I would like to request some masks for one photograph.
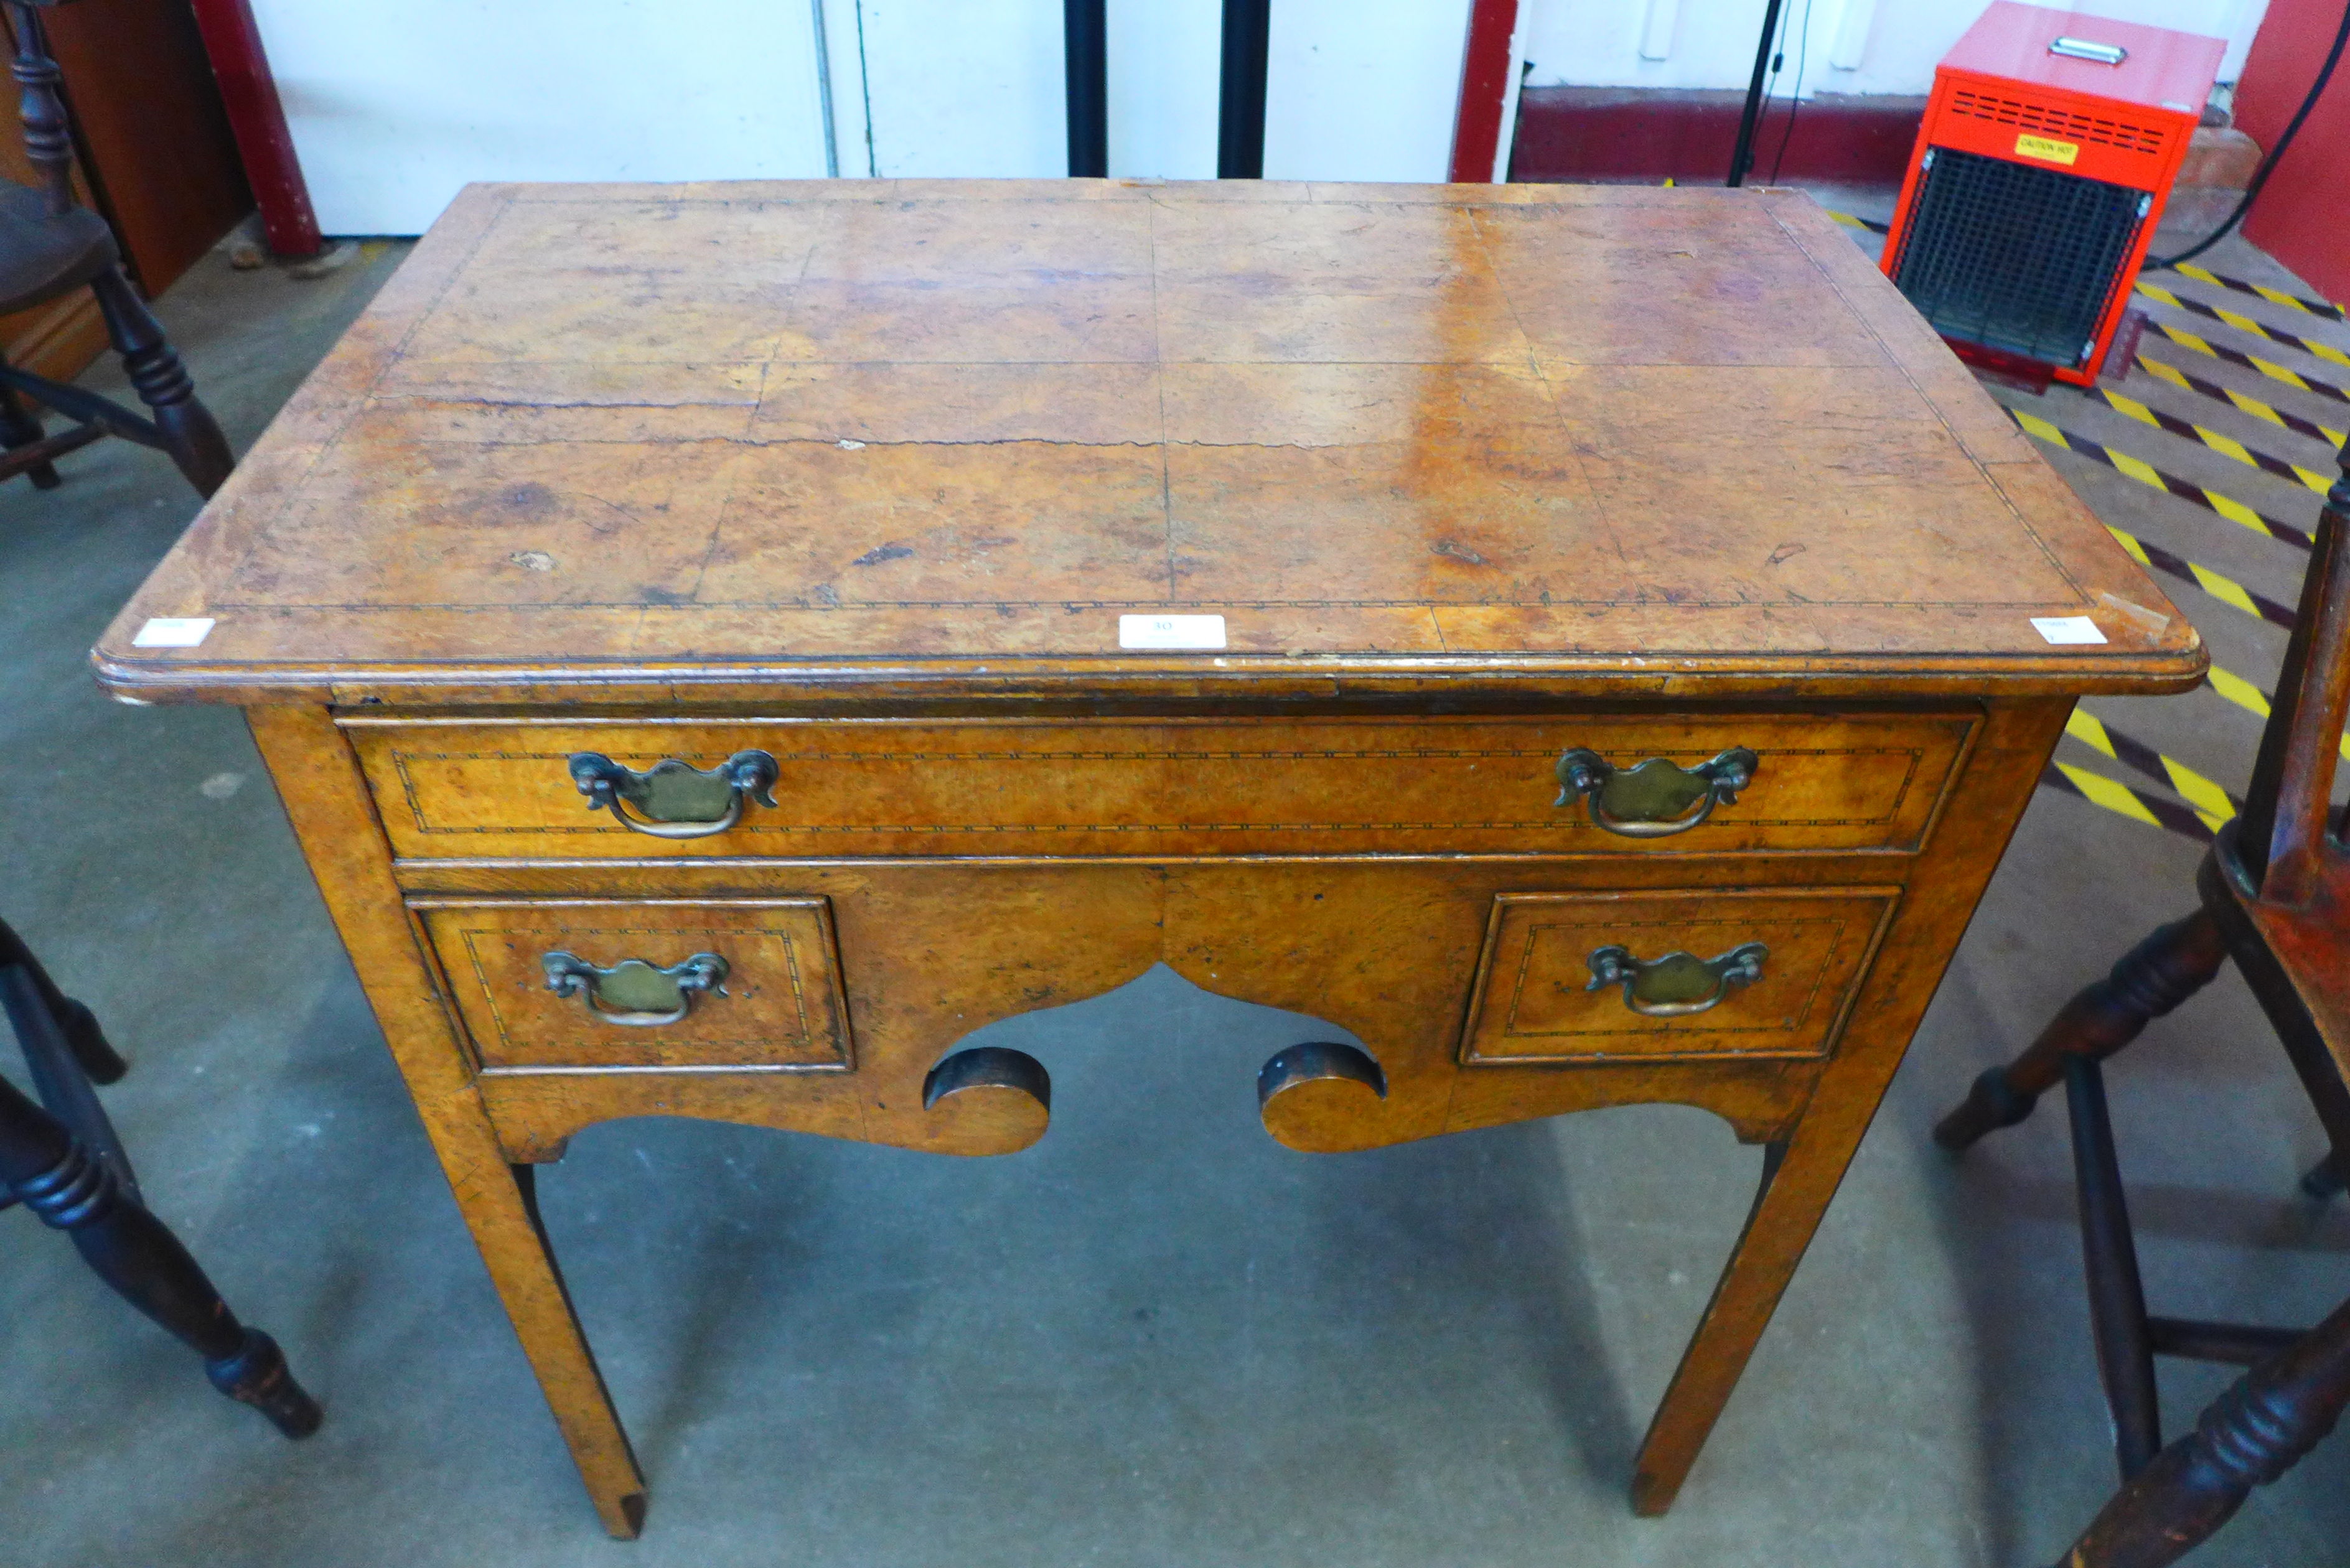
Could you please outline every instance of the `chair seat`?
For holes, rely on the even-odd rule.
[[[46,213],[42,193],[33,189],[0,182],[0,316],[29,308],[78,287],[117,262],[118,253],[111,229],[101,215],[79,206],[59,214]]]

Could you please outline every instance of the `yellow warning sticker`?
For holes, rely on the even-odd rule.
[[[2029,134],[2019,134],[2014,149],[2018,155],[2069,165],[2075,163],[2080,149],[2078,144]]]

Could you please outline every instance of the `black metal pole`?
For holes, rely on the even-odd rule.
[[[1740,187],[1753,161],[1753,146],[1762,103],[1763,86],[1780,17],[1783,0],[1767,0],[1765,16],[1754,61],[1731,167],[1726,183],[1731,188]]]
[[[1263,167],[1270,0],[1224,0],[1222,16],[1218,169],[1220,179],[1262,179]]]
[[[1076,178],[1106,178],[1107,174],[1107,130],[1106,0],[1065,0],[1065,60],[1069,177]]]

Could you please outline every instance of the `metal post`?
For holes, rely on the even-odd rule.
[[[836,118],[830,70],[830,55],[825,13],[826,0],[811,0],[812,26],[827,174],[827,178],[839,178],[839,171]]]
[[[1073,178],[1107,178],[1107,109],[1106,0],[1065,0],[1065,59],[1069,176]]]
[[[1263,167],[1270,0],[1223,0],[1218,166],[1219,179],[1262,179]]]
[[[1782,0],[1767,0],[1766,9],[1727,182],[1728,187],[1740,187],[1753,161],[1753,145],[1762,104],[1763,86],[1781,14]]]

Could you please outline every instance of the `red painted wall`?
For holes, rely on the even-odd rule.
[[[2243,227],[2248,236],[2331,299],[2350,299],[2350,55],[2345,55],[2326,91],[2267,183]],[[2341,22],[2345,0],[2272,0],[2240,79],[2234,106],[2235,122],[2264,148],[2272,148],[2313,82]]]

